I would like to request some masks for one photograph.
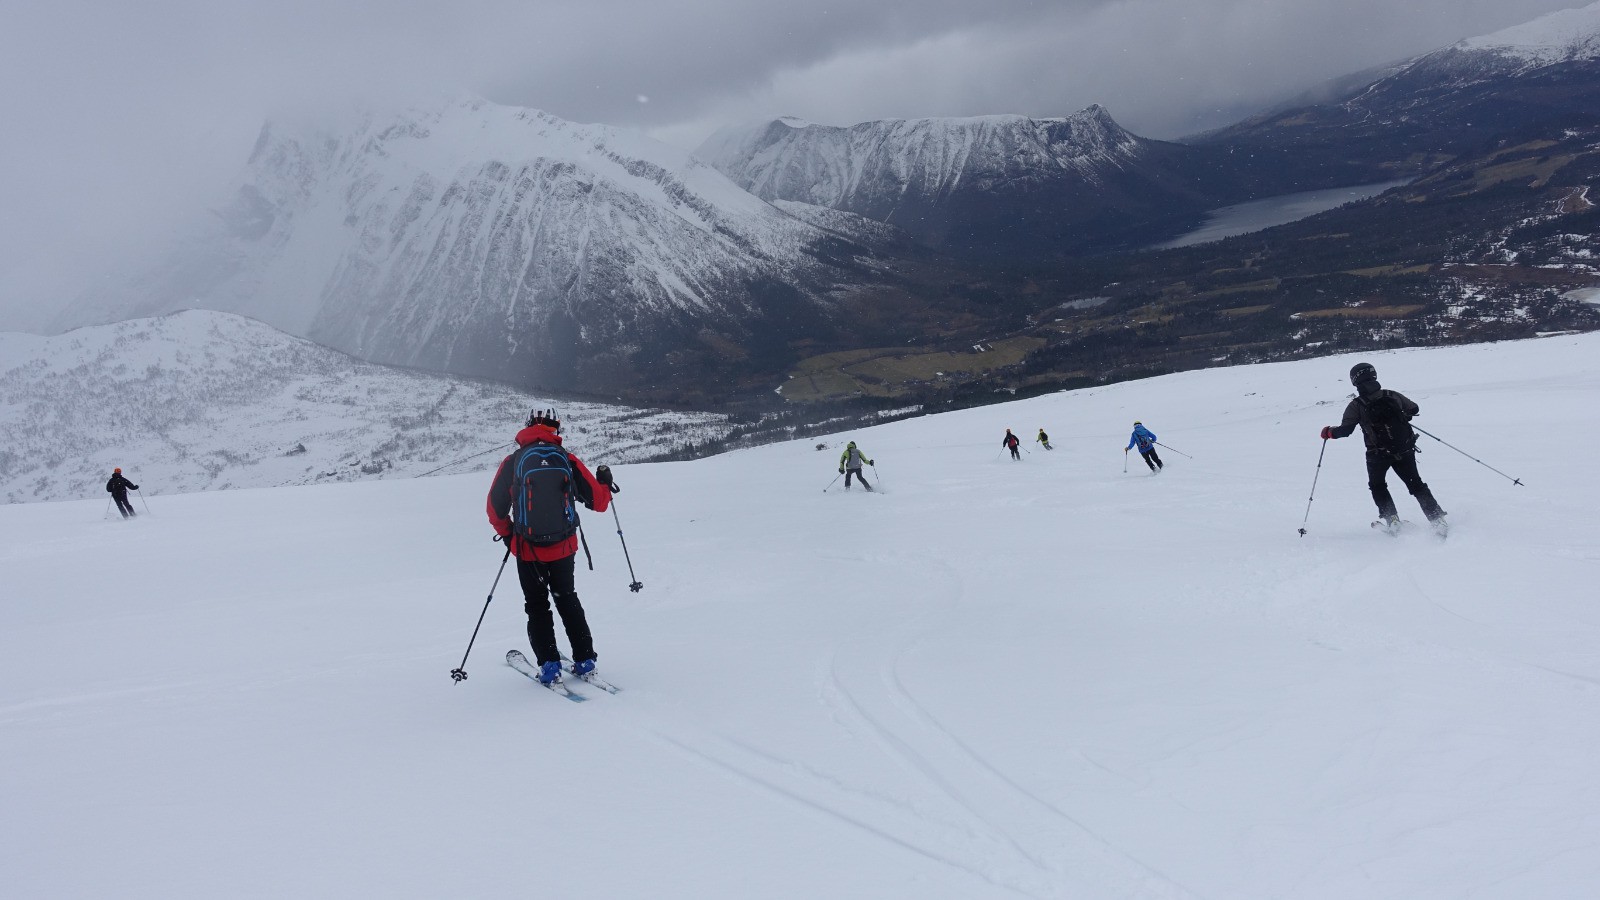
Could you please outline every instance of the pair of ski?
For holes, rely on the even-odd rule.
[[[1414,527],[1412,522],[1401,520],[1396,520],[1391,523],[1380,519],[1371,523],[1372,528],[1383,532],[1392,537],[1397,537],[1404,530]],[[1428,523],[1435,535],[1442,540],[1448,537],[1449,529],[1447,522],[1442,518]]]
[[[523,674],[536,683],[573,702],[584,702],[588,699],[585,695],[572,690],[564,681],[546,682],[539,681],[539,669],[519,650],[512,649],[506,654],[507,665]],[[562,671],[610,694],[618,694],[621,689],[592,673],[585,675],[576,675],[572,659],[562,655]]]

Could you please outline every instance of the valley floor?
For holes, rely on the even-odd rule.
[[[1584,455],[1600,441],[1600,335],[1373,355],[1384,382],[1421,403],[1420,425],[1525,481],[1520,488],[1425,437],[1421,468],[1456,525],[1450,539],[1373,532],[1359,439],[1329,443],[1305,537],[1298,537],[1324,426],[1340,419],[1350,357],[1195,372],[895,423],[828,440],[775,445],[689,463],[619,466],[620,514],[643,592],[633,594],[610,515],[587,517],[597,571],[578,573],[606,675],[626,691],[570,705],[508,670],[502,656],[527,644],[515,578],[502,579],[460,686],[450,680],[501,558],[482,513],[487,474],[151,497],[149,517],[104,521],[101,501],[0,506],[0,864],[7,895],[22,897],[1169,897],[1266,898],[1587,897],[1600,881],[1600,611],[1593,586],[1600,561],[1600,476]],[[847,437],[876,459],[881,495],[824,490]],[[1158,477],[1121,453],[1134,418],[1179,450]],[[997,453],[1006,426],[1028,439],[1043,425],[1057,446],[1014,463]],[[1421,519],[1398,483],[1402,512]]]

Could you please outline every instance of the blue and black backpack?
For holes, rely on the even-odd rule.
[[[552,546],[570,538],[578,529],[578,515],[572,500],[573,469],[569,455],[561,448],[552,444],[536,443],[523,447],[514,460],[513,532],[518,538],[532,546]]]

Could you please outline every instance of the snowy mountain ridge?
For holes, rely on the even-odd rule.
[[[696,152],[740,185],[770,202],[792,201],[846,211],[897,227],[929,247],[982,258],[1050,258],[1090,249],[1141,246],[1152,233],[1175,232],[1203,210],[1237,198],[1250,189],[1227,159],[1205,151],[1138,137],[1119,126],[1104,107],[1094,105],[1067,117],[1038,119],[1019,115],[880,120],[833,127],[783,117],[753,128],[728,128],[713,135]]]
[[[99,497],[112,468],[119,465],[150,494],[349,481],[421,474],[466,456],[510,442],[530,408],[555,406],[564,417],[564,432],[580,456],[602,462],[644,458],[727,432],[724,416],[668,412],[591,403],[559,402],[485,382],[439,376],[368,364],[237,315],[189,310],[157,318],[86,328],[53,337],[0,332],[0,503]],[[489,452],[449,468],[449,473],[494,467],[504,453]]]
[[[1516,147],[1534,143],[1587,126],[1600,104],[1600,2],[1560,11],[1388,65],[1344,76],[1255,117],[1192,139],[1193,144],[1268,159],[1310,181],[1327,180],[1324,186],[1388,180],[1398,175],[1421,178],[1454,161],[1468,159],[1485,146]]]
[[[567,122],[541,112],[464,98],[440,107],[389,115],[370,114],[338,131],[263,129],[231,206],[153,271],[124,286],[83,298],[59,324],[73,326],[198,307],[243,314],[368,360],[554,387],[602,391],[662,362],[707,327],[742,337],[768,316],[781,318],[797,306],[827,305],[823,289],[807,291],[812,276],[832,289],[837,262],[817,259],[820,247],[834,260],[863,250],[760,201],[688,154],[629,130]],[[763,294],[763,284],[791,284],[791,291]]]
[[[1139,150],[1139,141],[1115,123],[1098,104],[1069,117],[1038,119],[1018,115],[876,120],[849,126],[826,126],[783,117],[754,130],[724,129],[711,136],[696,152],[754,194],[767,199],[783,199],[856,212],[893,223],[892,201],[901,194],[947,195],[967,180],[976,189],[989,189],[1006,180],[1045,178],[1050,170],[1061,170],[1094,182],[1105,166],[1116,166]]]
[[[1565,61],[1600,59],[1600,1],[1583,7],[1556,11],[1527,22],[1492,33],[1460,41],[1451,48],[1460,51],[1490,51],[1504,58],[1521,60],[1530,67],[1547,65]]]
[[[1565,64],[1588,64],[1600,60],[1600,1],[1581,8],[1562,10],[1489,34],[1469,38],[1402,63],[1383,74],[1349,101],[1357,107],[1400,102],[1410,93],[1437,103],[1439,91],[1455,90],[1499,79],[1512,79],[1536,75],[1549,68]]]

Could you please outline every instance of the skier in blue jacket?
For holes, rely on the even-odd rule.
[[[1136,445],[1144,460],[1153,473],[1159,472],[1164,466],[1155,449],[1157,438],[1155,434],[1144,427],[1141,422],[1135,420],[1129,443],[1125,449],[1125,454]]]

